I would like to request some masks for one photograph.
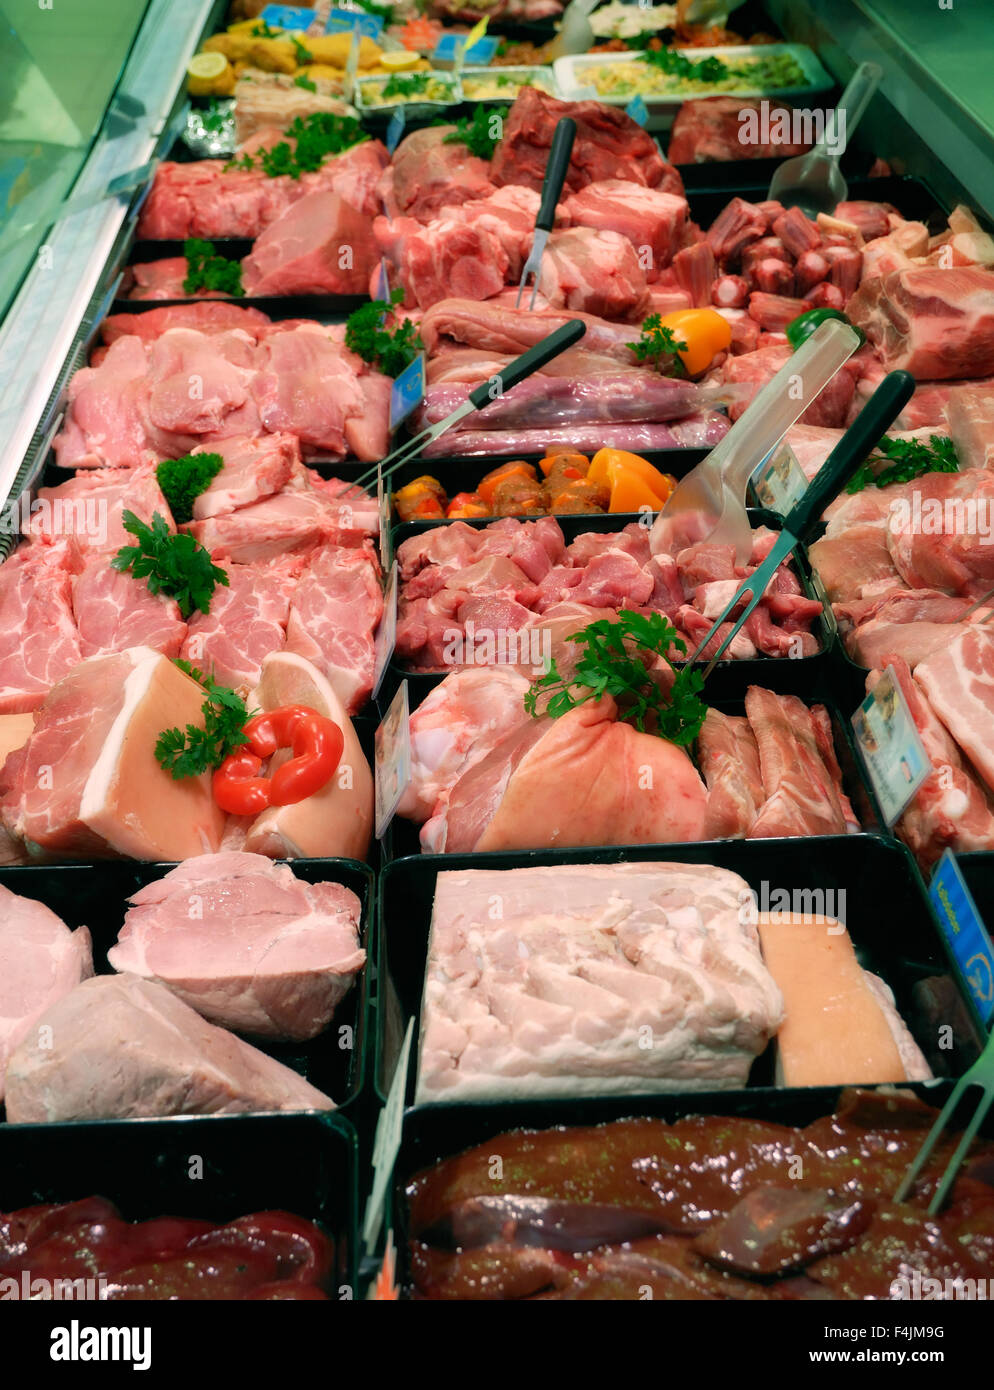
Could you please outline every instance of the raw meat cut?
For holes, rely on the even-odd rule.
[[[40,902],[0,886],[0,1101],[4,1095],[6,1070],[10,1056],[49,1007],[93,972],[91,938],[86,926],[72,932],[59,917]]]
[[[746,695],[746,713],[757,744],[765,797],[763,806],[749,833],[753,839],[802,834],[846,834],[847,824],[839,788],[820,751],[818,734],[811,711],[795,696],[782,696],[752,685]]]
[[[127,269],[119,297],[132,301],[152,301],[195,298],[230,298],[226,292],[201,288],[191,293],[186,290],[184,283],[189,274],[189,265],[184,255],[134,264]]]
[[[765,799],[757,745],[748,718],[726,715],[715,709],[709,709],[698,739],[697,757],[699,768],[708,788],[708,804],[702,835],[703,839],[742,838],[747,837]]]
[[[580,312],[567,313],[561,310],[538,310],[516,309],[503,304],[451,298],[432,305],[422,317],[420,328],[421,336],[430,357],[434,357],[439,346],[451,341],[472,348],[518,355],[572,319],[579,319],[585,323],[584,349],[607,354],[633,366],[636,360],[628,344],[633,338],[632,325],[614,324]]]
[[[108,952],[108,963],[115,969],[164,985],[205,1019],[238,1032],[279,1039],[307,1040],[323,1032],[367,957],[359,945],[360,903],[353,892],[333,882],[307,883],[296,878],[291,869],[256,854],[232,852],[190,859],[133,894],[117,943]]]
[[[529,85],[520,90],[505,120],[503,138],[491,162],[490,176],[495,185],[522,184],[540,191],[556,126],[560,118],[569,117],[576,122],[577,130],[564,187],[573,193],[593,182],[618,179],[683,195],[683,187],[678,172],[663,161],[659,148],[647,132],[622,110],[593,101],[563,102]]]
[[[317,294],[341,295],[364,294],[375,259],[369,218],[332,191],[317,191],[306,195],[262,231],[242,265],[244,293],[251,296]]]
[[[134,336],[145,342],[150,342],[172,327],[192,328],[205,333],[222,333],[238,328],[249,332],[272,322],[266,314],[256,308],[244,308],[233,304],[204,302],[172,306],[132,313],[120,313],[107,316],[100,325],[101,342],[109,346],[122,336]]]
[[[670,264],[682,245],[688,211],[686,198],[619,179],[606,179],[589,185],[565,199],[564,208],[574,226],[614,232],[624,236],[634,247],[647,280],[651,282]]]
[[[946,410],[949,434],[953,441],[961,467],[972,468],[994,469],[994,384],[968,386],[964,383],[960,390],[951,395]]]
[[[372,692],[374,671],[374,635],[384,609],[377,560],[369,550],[325,547],[315,556],[294,591],[287,627],[287,650],[314,663],[331,685],[349,713],[357,711]]]
[[[760,957],[755,928],[743,921],[742,904],[750,898],[746,881],[724,869],[662,862],[443,872],[437,878],[426,977],[417,1094],[417,1102],[730,1088],[744,1086],[753,1058],[762,1051],[781,1020],[781,997]],[[502,908],[496,921],[492,909],[495,900]]]
[[[674,165],[720,161],[736,161],[749,158],[773,158],[782,160],[807,152],[814,139],[784,142],[779,138],[783,129],[793,130],[793,108],[781,101],[775,106],[767,100],[716,96],[684,101],[680,107],[673,122],[667,154],[668,161]],[[767,141],[745,138],[748,133],[749,113],[755,113],[752,123],[762,133],[764,106],[766,110],[766,129],[770,136]]]
[[[89,978],[45,1011],[40,1020],[51,1029],[52,1047],[42,1047],[32,1038],[25,1039],[11,1056],[7,1078],[7,1121],[13,1124],[190,1114],[229,1114],[273,1110],[331,1110],[335,1104],[295,1072],[223,1029],[208,1023],[166,988],[128,973]]]
[[[948,647],[919,664],[915,671],[915,680],[922,687],[931,707],[985,781],[988,789],[994,789],[994,739],[992,735],[992,716],[994,712],[994,635],[975,625],[964,626]]]
[[[886,370],[906,369],[920,380],[942,380],[985,376],[994,373],[994,272],[974,266],[948,268],[914,267],[865,280],[847,304],[847,316],[871,340]]]
[[[727,432],[730,426],[727,417],[715,411],[702,411],[665,423],[640,423],[577,425],[569,430],[571,448],[592,454],[602,448],[613,448],[638,453],[668,449],[691,448],[711,449]],[[500,430],[447,431],[422,452],[423,458],[443,458],[449,455],[530,454],[544,456],[550,446],[562,447],[563,429],[551,428]]]
[[[86,658],[121,652],[131,647],[147,646],[170,657],[179,656],[187,635],[187,623],[182,619],[178,603],[162,594],[153,596],[144,582],[127,573],[112,569],[105,554],[91,557],[73,580],[72,589],[73,614],[78,632],[81,658]]]
[[[23,529],[27,540],[52,543],[71,535],[75,549],[89,553],[111,554],[135,541],[124,529],[120,513],[126,508],[148,523],[156,512],[165,519],[170,530],[174,529],[171,513],[157,481],[153,466],[131,468],[95,469],[81,472],[53,488],[40,488],[32,505],[30,520]]]
[[[244,565],[231,563],[225,566],[229,580],[228,588],[218,588],[212,598],[210,614],[195,612],[190,619],[181,655],[199,669],[211,673],[219,683],[235,688],[255,685],[259,680],[263,658],[284,648],[291,600],[303,561],[293,556],[267,564]]]
[[[388,260],[405,291],[407,304],[425,308],[451,296],[483,300],[498,294],[513,275],[513,263],[499,237],[485,225],[464,221],[462,208],[455,208],[423,225],[411,218],[376,218],[373,228],[377,250]],[[373,274],[376,281],[379,273],[377,268]]]
[[[623,373],[612,371],[590,376],[536,376],[519,383],[454,427],[465,434],[482,430],[558,427],[570,429],[572,425],[600,422],[635,421],[659,422],[677,420],[717,404],[719,392],[699,384],[642,370]],[[465,402],[469,392],[463,385],[430,385],[415,421],[416,429],[444,420]]]
[[[81,658],[80,643],[72,612],[72,576],[75,565],[69,542],[63,541],[51,545],[24,547],[0,565],[0,714],[39,710],[51,686],[69,672]]]
[[[338,771],[324,787],[305,800],[285,806],[267,808],[245,828],[244,849],[273,858],[365,858],[373,835],[373,777],[351,720],[330,684],[314,666],[298,656],[284,651],[264,658],[259,682],[248,698],[249,707],[265,711],[300,703],[333,720],[344,731],[344,747]],[[290,754],[281,750],[271,762],[273,768]]]
[[[145,346],[138,336],[115,337],[99,367],[81,367],[70,379],[67,389],[68,402],[63,427],[53,443],[57,464],[66,468],[116,466],[133,467],[145,460],[149,450],[149,439],[141,407],[145,394],[145,381],[149,368]]]
[[[218,560],[246,564],[268,561],[291,554],[302,557],[326,545],[353,547],[361,546],[370,533],[371,518],[367,499],[337,495],[311,484],[304,487],[288,487],[279,493],[227,514],[193,522],[185,528]]]
[[[538,281],[540,291],[551,306],[560,306],[609,319],[634,319],[644,312],[648,302],[646,276],[633,246],[624,236],[612,231],[600,231],[581,226],[551,233],[544,254]]]
[[[443,209],[486,197],[494,191],[489,162],[471,154],[467,147],[459,141],[449,142],[448,137],[455,132],[455,125],[430,126],[413,132],[398,144],[389,167],[384,173],[380,186],[389,217],[408,216],[422,222],[431,221]]]
[[[205,489],[194,500],[192,508],[193,518],[197,521],[228,514],[281,491],[299,469],[300,453],[297,438],[290,434],[275,433],[261,436],[232,436],[218,441],[210,446],[198,446],[192,454],[215,453],[222,458],[222,467]]]
[[[175,780],[154,759],[155,743],[163,729],[190,724],[202,727],[204,691],[165,657],[144,646],[81,661],[53,685],[40,707],[32,734],[26,744],[7,758],[0,776],[3,792],[0,809],[4,825],[36,857],[86,858],[124,855],[139,859],[175,861],[218,849],[224,816],[214,801],[208,775]]]

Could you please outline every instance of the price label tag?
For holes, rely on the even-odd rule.
[[[314,12],[313,8],[274,4],[265,6],[258,19],[271,27],[279,27],[285,30],[296,31],[305,31],[314,19]]]
[[[382,33],[385,19],[381,16],[336,8],[331,10],[325,26],[325,33],[351,32],[358,28],[359,35],[377,40]],[[310,16],[313,20],[313,10]]]
[[[822,602],[827,627],[831,636],[835,637],[838,633],[838,623],[832,606],[820,576],[816,570],[812,569],[810,577],[811,587],[815,595]]]
[[[898,819],[931,771],[931,764],[892,666],[888,666],[877,684],[852,717],[856,741],[886,823],[889,827]]]
[[[381,257],[380,262],[379,274],[377,283],[376,298],[380,301],[388,303],[390,292],[388,266],[385,257]]]
[[[379,549],[381,564],[384,571],[389,570],[392,558],[390,531],[390,491],[386,484],[382,471],[382,461],[377,462],[377,495],[379,530]]]
[[[463,65],[478,66],[488,66],[496,55],[499,44],[498,38],[480,36],[473,40],[473,35],[465,36],[448,32],[441,35],[431,55],[433,61],[448,63],[454,63],[461,57]]]
[[[803,495],[807,487],[807,479],[790,444],[783,443],[763,460],[753,477],[753,490],[760,505],[786,516]]]
[[[347,102],[352,102],[355,93],[356,79],[358,70],[360,45],[361,39],[360,26],[357,18],[352,15],[352,41],[347,59],[343,82],[343,94]]]
[[[389,154],[393,154],[403,135],[406,122],[406,110],[403,106],[399,106],[392,116],[388,125],[385,142]]]
[[[425,354],[422,352],[406,367],[394,381],[391,391],[390,408],[390,430],[395,431],[421,403],[424,399],[426,387],[426,377]]]
[[[411,779],[411,750],[410,743],[408,682],[404,680],[374,736],[375,829],[377,838],[381,840]]]
[[[390,568],[384,595],[384,607],[375,642],[374,684],[372,694],[374,699],[378,694],[395,646],[397,622],[398,578],[398,567],[395,561]]]
[[[649,118],[649,112],[644,99],[639,95],[635,95],[625,108],[625,113],[639,125],[645,127]]]
[[[388,1096],[377,1123],[372,1160],[374,1171],[374,1181],[365,1214],[363,1229],[363,1240],[367,1253],[371,1253],[375,1245],[382,1223],[389,1187],[401,1142],[409,1060],[413,1039],[414,1017],[409,1020]]]
[[[947,849],[934,870],[929,889],[929,894],[942,932],[984,1024],[989,1026],[994,1015],[994,950],[989,933],[963,877],[961,869],[951,851]]]

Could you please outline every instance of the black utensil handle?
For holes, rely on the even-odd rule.
[[[570,161],[577,127],[572,118],[564,117],[558,121],[552,141],[550,154],[543,183],[540,206],[535,225],[536,229],[550,231],[554,223],[556,207],[560,197]]]
[[[784,520],[783,527],[800,540],[818,521],[825,510],[859,466],[863,463],[912,396],[916,385],[914,377],[906,371],[895,371],[885,377],[859,415],[830,454],[800,500]]]
[[[481,409],[492,402],[578,341],[586,331],[586,324],[579,320],[571,320],[548,335],[510,363],[504,369],[476,387],[468,396],[476,409]]]

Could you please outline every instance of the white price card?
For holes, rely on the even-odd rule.
[[[384,607],[375,642],[374,684],[372,693],[373,699],[378,695],[395,645],[397,625],[398,579],[398,568],[396,560],[390,568],[384,595]]]
[[[382,839],[411,778],[411,759],[408,682],[404,680],[375,733],[374,746],[375,830],[377,839]]]
[[[785,517],[800,500],[807,487],[807,479],[790,445],[784,443],[770,453],[753,476],[753,490],[760,505]]]
[[[890,826],[898,819],[933,769],[893,667],[888,666],[875,686],[851,718],[857,743],[886,824]]]
[[[401,1141],[408,1068],[413,1038],[414,1022],[413,1016],[409,1021],[387,1098],[377,1123],[372,1160],[374,1171],[374,1181],[366,1209],[363,1228],[363,1242],[367,1253],[372,1253],[381,1227],[391,1179]]]

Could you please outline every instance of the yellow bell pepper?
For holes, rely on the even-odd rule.
[[[660,510],[664,500],[652,491],[640,476],[631,470],[621,466],[616,471],[611,488],[608,512],[613,513],[622,513],[637,512],[646,507],[655,512]]]
[[[677,340],[686,342],[687,348],[678,354],[689,375],[695,376],[706,370],[719,352],[727,350],[731,342],[731,326],[725,318],[714,309],[700,308],[675,311],[663,316],[660,321],[661,327],[670,329]]]
[[[587,475],[589,480],[603,485],[612,486],[621,472],[626,471],[642,481],[648,489],[660,499],[665,500],[673,489],[674,484],[669,475],[663,474],[644,458],[631,452],[610,448],[603,448],[594,455]]]

